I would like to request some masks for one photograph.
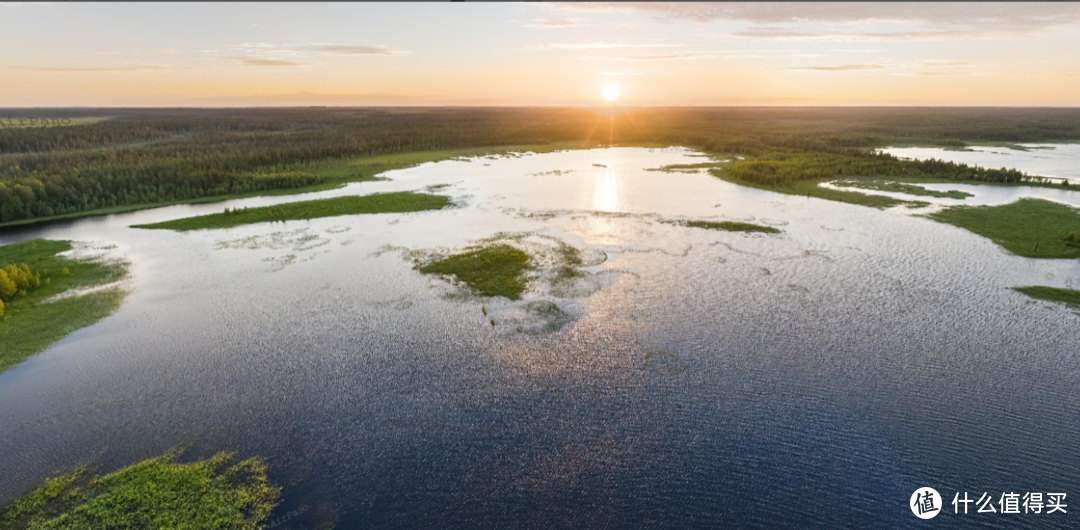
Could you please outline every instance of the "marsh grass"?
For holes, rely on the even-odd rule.
[[[300,220],[347,215],[385,213],[401,213],[441,209],[450,204],[450,199],[445,196],[411,192],[397,192],[359,196],[350,196],[280,204],[274,206],[228,210],[224,212],[143,225],[133,225],[133,228],[156,229],[166,229],[179,231],[224,228],[248,224],[294,220]]]
[[[955,206],[927,215],[932,219],[960,227],[990,239],[1010,252],[1023,257],[1053,259],[1080,258],[1080,246],[1071,245],[1070,235],[1080,231],[1080,211],[1067,205],[1041,199],[1025,198],[1009,204],[994,206]]]
[[[753,233],[760,233],[775,234],[782,233],[782,231],[772,227],[750,223],[743,222],[727,221],[716,222],[712,221],[687,221],[683,223],[678,223],[689,227],[703,229],[727,231]]]
[[[531,268],[530,258],[524,251],[507,244],[498,244],[465,251],[419,267],[420,273],[450,276],[463,283],[483,296],[502,296],[512,300],[518,300],[525,289],[524,273]]]
[[[19,497],[0,511],[0,530],[86,530],[119,529],[159,530],[174,529],[211,529],[256,530],[279,502],[280,489],[269,482],[265,463],[257,458],[236,462],[230,454],[220,453],[210,458],[190,463],[179,463],[175,454],[150,459],[98,478],[85,469],[49,479],[41,486]]]
[[[781,184],[761,184],[740,179],[723,169],[709,169],[710,174],[722,180],[743,186],[790,195],[803,196],[882,209],[913,204],[912,201],[907,201],[887,196],[840,190],[822,187],[818,184],[835,180],[827,178],[800,180]]]
[[[72,249],[72,242],[37,239],[0,247],[0,267],[9,263],[27,263],[36,271],[41,271],[43,281],[39,287],[9,301],[0,320],[0,372],[45,349],[50,345],[76,330],[93,324],[116,310],[126,294],[122,289],[114,288],[49,301],[52,297],[73,289],[83,289],[118,281],[126,275],[127,268],[125,263],[96,260],[74,259],[57,255]]]
[[[1015,287],[1013,289],[1030,297],[1037,299],[1064,304],[1073,309],[1080,309],[1080,291],[1068,289],[1043,286],[1028,286],[1026,287]]]
[[[877,179],[845,179],[832,182],[833,186],[892,192],[916,196],[928,196],[938,198],[965,199],[974,195],[972,194],[956,190],[940,191],[928,189],[920,185]]]

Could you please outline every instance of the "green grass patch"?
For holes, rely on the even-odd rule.
[[[928,189],[922,186],[900,182],[876,179],[845,179],[832,182],[834,186],[900,193],[917,196],[928,196],[938,198],[965,199],[974,195],[972,194],[956,190],[940,191]]]
[[[42,284],[24,295],[18,295],[6,302],[3,315],[0,319],[0,372],[41,351],[76,330],[93,324],[117,310],[125,294],[122,290],[114,288],[45,302],[50,298],[70,289],[81,289],[109,283],[122,279],[126,273],[126,264],[72,259],[56,255],[72,248],[71,242],[39,239],[0,247],[0,266],[13,263],[25,263],[36,272],[41,272]]]
[[[227,228],[240,225],[278,221],[299,220],[347,215],[383,213],[399,213],[441,209],[450,204],[449,198],[444,196],[410,192],[397,192],[360,196],[351,196],[296,202],[264,207],[228,210],[224,212],[143,225],[133,225],[133,228],[164,229],[183,231],[206,229]]]
[[[257,530],[280,500],[280,489],[268,482],[266,465],[258,458],[235,462],[231,454],[221,453],[208,459],[190,463],[179,463],[173,454],[147,460],[101,477],[94,477],[84,469],[47,480],[43,485],[21,496],[0,511],[0,530],[72,530],[137,529],[143,530],[206,529]]]
[[[1034,298],[1042,300],[1064,304],[1073,309],[1080,309],[1080,291],[1068,289],[1043,286],[1028,286],[1026,287],[1016,287],[1012,289]]]
[[[960,227],[990,239],[1014,254],[1025,257],[1057,259],[1080,258],[1080,247],[1069,240],[1071,233],[1080,232],[1080,211],[1067,205],[1041,199],[1027,198],[1009,204],[997,206],[954,206],[928,215],[932,219]]]
[[[772,227],[750,223],[727,221],[718,222],[706,221],[686,221],[685,226],[704,229],[754,233],[763,233],[774,234],[781,233],[781,230]]]
[[[465,251],[419,267],[419,271],[426,274],[435,274],[451,276],[462,282],[483,296],[502,296],[512,300],[518,300],[526,288],[521,275],[531,267],[529,256],[525,252],[510,245],[501,244]]]

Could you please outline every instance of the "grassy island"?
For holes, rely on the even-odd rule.
[[[512,300],[518,300],[526,288],[521,276],[530,266],[529,256],[525,252],[510,245],[500,244],[462,252],[420,267],[422,273],[452,276],[465,284],[483,296],[502,296]]]
[[[689,227],[714,230],[756,233],[763,233],[774,234],[781,233],[781,230],[772,227],[750,223],[727,221],[720,222],[704,221],[689,221],[684,224]]]
[[[207,529],[257,530],[279,501],[280,489],[268,482],[266,465],[258,458],[234,462],[232,455],[221,453],[208,459],[190,463],[178,463],[174,454],[150,459],[101,477],[94,476],[84,469],[49,479],[41,486],[17,498],[9,505],[0,510],[0,530],[71,530],[138,529],[144,530]]]
[[[133,225],[134,228],[161,229],[184,231],[206,229],[227,228],[240,225],[279,221],[300,220],[347,215],[383,213],[399,213],[441,209],[450,204],[449,198],[445,196],[411,192],[390,193],[342,197],[296,202],[264,207],[229,210],[220,213],[191,217],[145,225]]]
[[[1052,302],[1064,304],[1073,309],[1080,309],[1080,291],[1076,290],[1049,287],[1045,286],[1029,286],[1025,287],[1016,287],[1015,290],[1033,298]]]
[[[0,372],[47,348],[51,344],[76,330],[93,324],[112,313],[119,307],[126,292],[118,288],[105,289],[74,296],[53,297],[72,289],[85,289],[114,282],[123,278],[127,272],[125,264],[99,261],[70,259],[57,254],[73,249],[71,242],[39,239],[0,247],[0,267],[8,270],[0,276],[0,352]]]
[[[1027,198],[1008,204],[997,206],[955,206],[928,215],[933,219],[963,228],[988,238],[1016,255],[1033,258],[1063,259],[1068,258],[1080,258],[1080,244],[1073,242],[1074,234],[1080,233],[1080,211],[1067,205],[1041,199]]]

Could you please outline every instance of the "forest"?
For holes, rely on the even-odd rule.
[[[350,179],[348,175],[329,176],[316,170],[325,161],[451,149],[543,145],[555,142],[575,142],[580,148],[601,145],[677,145],[748,157],[729,168],[735,178],[767,185],[814,178],[848,176],[910,176],[949,180],[1015,183],[1029,178],[1017,171],[985,169],[938,161],[906,161],[872,151],[888,145],[929,145],[958,148],[977,142],[1040,142],[1080,140],[1080,109],[940,108],[637,108],[618,109],[548,108],[312,108],[268,109],[0,109],[1,119],[35,118],[50,123],[67,118],[78,125],[0,128],[0,223],[37,220],[120,207],[158,204],[281,190],[296,190]]]

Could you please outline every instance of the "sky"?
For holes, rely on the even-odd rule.
[[[1080,106],[1080,3],[699,3],[188,3],[0,3],[0,107],[73,106],[464,105],[592,106],[609,104],[600,97],[605,85],[619,86],[621,106],[795,105],[941,105]]]

